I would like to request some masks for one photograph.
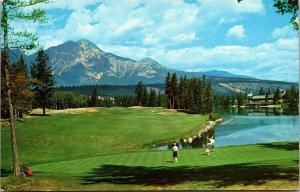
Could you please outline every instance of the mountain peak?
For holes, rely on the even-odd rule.
[[[153,59],[149,57],[145,57],[147,58],[144,58],[140,61],[143,62],[153,62],[157,63],[158,62]]]
[[[77,41],[75,42],[77,43],[81,44],[79,43],[93,44],[94,46],[94,43],[93,43],[87,39],[83,38],[84,39],[80,39]]]
[[[90,48],[100,50],[102,52],[103,52],[98,46],[87,39],[81,39],[75,42],[77,43],[77,44],[85,48]]]

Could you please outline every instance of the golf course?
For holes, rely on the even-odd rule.
[[[8,190],[212,190],[216,189],[235,190],[284,190],[297,190],[299,185],[299,142],[285,142],[265,143],[236,146],[217,147],[212,151],[210,156],[205,155],[204,149],[180,149],[178,153],[178,163],[173,163],[172,150],[151,150],[155,146],[176,142],[183,138],[191,137],[207,126],[209,122],[208,115],[195,115],[187,114],[168,109],[139,107],[119,108],[85,108],[73,110],[47,111],[48,116],[41,116],[39,110],[34,110],[32,114],[23,119],[16,120],[16,127],[19,161],[27,165],[33,172],[33,176],[20,178],[12,176],[11,171],[12,159],[9,126],[4,125],[1,129],[1,189]]]

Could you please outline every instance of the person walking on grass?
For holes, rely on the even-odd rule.
[[[210,156],[210,146],[211,144],[210,143],[206,143],[205,147],[205,151],[206,155]]]
[[[174,163],[177,163],[178,161],[177,157],[178,158],[177,150],[178,152],[179,148],[178,148],[176,143],[174,143],[173,149],[173,153]]]
[[[209,139],[210,143],[210,151],[214,151],[213,150],[215,147],[215,140],[213,136]]]

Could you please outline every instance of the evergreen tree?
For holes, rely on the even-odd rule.
[[[181,96],[182,94],[182,101],[183,101],[182,105],[182,109],[185,110],[186,110],[188,106],[187,105],[189,99],[188,95],[189,87],[189,81],[186,76],[183,78],[183,86]]]
[[[146,87],[144,85],[143,90],[142,105],[142,106],[147,107],[148,105],[148,92]]]
[[[288,103],[290,108],[291,109],[295,111],[298,107],[299,101],[298,103],[299,99],[299,95],[297,93],[296,89],[294,85],[292,85],[290,90],[289,91],[289,98],[287,100]]]
[[[157,97],[157,106],[160,107],[162,106],[162,100],[160,90]]]
[[[98,92],[97,88],[94,88],[92,92],[91,96],[89,100],[89,106],[92,107],[96,107],[98,103]]]
[[[194,114],[196,111],[196,105],[194,101],[194,97],[192,89],[189,89],[188,94],[188,103],[187,108],[188,112]]]
[[[170,85],[170,91],[171,105],[172,107],[170,108],[175,109],[177,106],[177,98],[178,90],[177,83],[178,85],[177,80],[176,73],[175,73],[173,74],[172,75]]]
[[[269,92],[266,92],[265,95],[265,104],[269,104],[268,103]]]
[[[192,82],[193,86],[191,88],[193,89],[194,101],[196,109],[195,113],[201,113],[203,110],[203,93],[201,80],[198,78],[194,78],[192,79],[193,83]]]
[[[280,92],[279,88],[277,88],[274,95],[273,104],[276,104],[280,99]]]
[[[38,8],[28,9],[24,9],[24,7],[30,8],[37,4],[48,2],[48,0],[36,0],[24,1],[20,0],[16,1],[12,0],[6,0],[2,2],[1,23],[1,29],[3,36],[3,46],[4,50],[3,57],[3,62],[0,64],[4,66],[3,67],[5,76],[6,92],[8,106],[10,127],[11,131],[12,154],[13,156],[13,171],[15,176],[20,176],[20,171],[17,146],[15,126],[14,125],[13,111],[14,111],[11,101],[11,85],[9,73],[8,69],[9,63],[9,48],[17,48],[23,50],[25,49],[28,50],[36,48],[38,45],[37,40],[38,40],[37,36],[30,33],[26,31],[22,31],[15,32],[10,25],[14,20],[18,21],[23,20],[28,21],[39,22],[41,23],[46,21],[45,10]],[[1,62],[2,60],[2,53],[1,56]]]
[[[54,83],[55,83],[53,74],[51,68],[46,64],[49,59],[47,55],[44,51],[44,50],[40,49],[38,52],[36,62],[37,60],[37,64],[33,64],[31,68],[31,75],[33,79],[33,84],[35,95],[35,101],[38,105],[38,106],[43,108],[43,115],[47,114],[46,113],[45,110],[50,100],[50,98],[53,93],[53,89]]]
[[[157,98],[155,90],[152,89],[150,92],[149,101],[149,107],[156,107],[157,105]]]
[[[142,106],[144,95],[144,91],[145,87],[142,81],[140,81],[137,86],[135,90],[135,94],[137,102],[139,106]]]
[[[171,76],[169,72],[168,71],[165,81],[165,93],[167,96],[169,105],[168,105],[171,110],[172,107],[172,96],[171,91],[172,93],[171,86]]]
[[[10,113],[8,98],[7,91],[8,93],[6,77],[5,71],[6,73],[3,63],[4,63],[4,59],[2,56],[1,61],[1,119],[6,119],[10,117],[9,111]],[[2,53],[3,55],[3,52]]]
[[[19,61],[11,65],[9,71],[11,78],[11,88],[12,104],[14,108],[16,117],[23,117],[23,113],[29,111],[31,106],[31,100],[33,96],[33,94],[30,90],[30,82],[27,73],[28,73],[26,65],[22,56],[21,56]]]
[[[184,104],[183,91],[183,80],[182,75],[179,80],[178,87],[178,107],[179,109],[183,109],[184,108]]]
[[[212,92],[211,83],[209,82],[206,87],[204,95],[204,109],[205,113],[211,113],[213,109],[213,96]]]

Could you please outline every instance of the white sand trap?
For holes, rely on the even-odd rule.
[[[131,108],[134,109],[141,109],[145,107],[139,106],[130,106],[132,107],[127,107],[131,109]]]
[[[99,108],[95,108],[92,107],[88,108],[75,108],[60,110],[46,109],[46,114],[76,114],[83,113],[94,112],[98,112],[99,110]],[[33,115],[39,115],[43,114],[43,110],[39,108],[40,109],[36,109],[32,110],[30,114]]]
[[[156,113],[157,114],[162,115],[166,115],[179,114],[185,114],[183,112],[179,112],[174,109],[171,109],[167,111],[164,111]]]

